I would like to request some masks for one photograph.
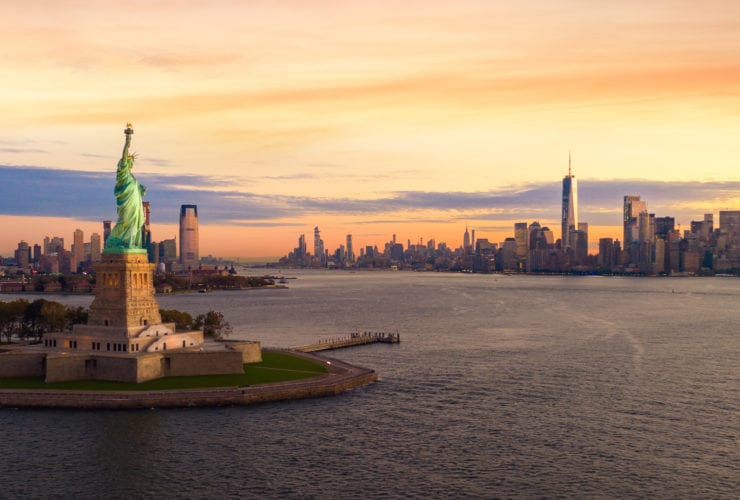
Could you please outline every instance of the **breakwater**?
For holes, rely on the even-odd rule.
[[[337,349],[374,343],[400,343],[400,334],[396,333],[375,332],[356,332],[347,336],[333,337],[325,339],[320,339],[319,343],[292,348],[297,351],[306,353]]]

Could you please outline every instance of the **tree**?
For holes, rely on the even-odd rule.
[[[232,327],[228,322],[224,320],[224,315],[220,312],[211,310],[204,314],[199,315],[195,318],[194,327],[203,330],[204,336],[219,339],[229,335],[232,331]]]
[[[38,299],[27,306],[24,316],[25,326],[25,333],[32,336],[37,340],[41,338],[44,333],[64,330],[67,322],[66,319],[67,309],[60,303],[42,299]]]
[[[189,313],[176,310],[170,310],[160,309],[160,313],[163,323],[175,323],[177,330],[189,330],[193,329],[193,317]]]
[[[24,324],[25,312],[29,305],[28,301],[21,299],[11,302],[0,302],[0,335],[5,336],[8,343],[11,343],[13,335],[21,336]]]
[[[65,319],[66,319],[65,328],[70,331],[72,330],[74,324],[86,324],[88,320],[89,314],[88,310],[80,306],[76,307],[78,308],[70,307],[66,308]]]

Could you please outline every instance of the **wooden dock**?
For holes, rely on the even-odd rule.
[[[376,332],[356,332],[347,336],[337,337],[333,337],[325,339],[320,339],[318,343],[299,347],[295,347],[292,349],[302,352],[313,352],[337,349],[375,343],[400,343],[400,336],[398,332],[394,333]]]

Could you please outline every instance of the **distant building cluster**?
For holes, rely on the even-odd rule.
[[[461,246],[454,249],[434,240],[400,243],[395,236],[381,248],[374,246],[361,247],[358,256],[354,254],[352,235],[347,234],[345,243],[332,252],[326,249],[318,227],[314,228],[313,253],[308,253],[305,234],[300,235],[297,247],[278,262],[283,266],[318,268],[380,268],[476,272],[584,273],[660,275],[740,274],[740,211],[719,211],[719,227],[715,227],[713,214],[705,214],[703,220],[691,222],[690,228],[681,232],[675,225],[674,217],[660,217],[648,212],[647,203],[637,195],[624,195],[624,239],[600,238],[598,255],[590,255],[588,223],[578,221],[577,184],[569,163],[569,170],[562,182],[561,238],[556,239],[552,230],[536,221],[515,223],[513,236],[495,244],[484,238],[476,238],[475,230],[465,229]]]
[[[7,268],[14,267],[25,274],[70,274],[91,272],[93,265],[101,261],[101,255],[112,229],[112,221],[103,221],[103,237],[98,233],[92,233],[88,242],[84,241],[84,232],[79,229],[75,230],[70,250],[66,248],[64,238],[56,236],[44,238],[43,243],[31,245],[25,241],[20,241],[12,259],[0,259],[0,264]],[[180,213],[179,252],[176,238],[153,241],[150,227],[151,211],[150,201],[143,201],[145,220],[142,230],[142,245],[147,251],[149,262],[156,264],[158,272],[167,272],[182,273],[199,270],[201,260],[199,253],[198,212],[196,205],[182,205]]]
[[[658,217],[648,211],[647,202],[638,195],[625,195],[623,209],[623,246],[609,238],[599,239],[599,253],[598,266],[603,269],[646,274],[696,274],[712,272],[717,273],[737,273],[740,268],[740,211],[719,211],[719,228],[714,227],[714,214],[705,214],[702,220],[692,221],[689,228],[681,232],[675,225],[675,218],[668,216]]]

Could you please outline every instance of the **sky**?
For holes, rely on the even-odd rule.
[[[46,234],[72,240],[73,229],[102,233],[102,220],[116,219],[113,186],[127,121],[134,125],[135,176],[148,188],[154,241],[175,237],[180,204],[198,204],[202,255],[255,257],[285,255],[305,232],[310,244],[314,225],[320,227],[327,248],[334,250],[351,232],[355,247],[384,244],[395,233],[401,242],[435,239],[458,247],[466,225],[494,243],[513,235],[513,223],[539,221],[560,236],[561,179],[567,174],[569,151],[579,190],[579,221],[588,223],[592,249],[600,237],[621,238],[622,199],[625,194],[640,194],[657,216],[674,216],[682,228],[707,213],[740,209],[740,2],[666,0],[617,2],[593,0],[325,1],[27,1],[4,5],[0,55],[0,255],[11,255],[20,240],[39,244]]]

